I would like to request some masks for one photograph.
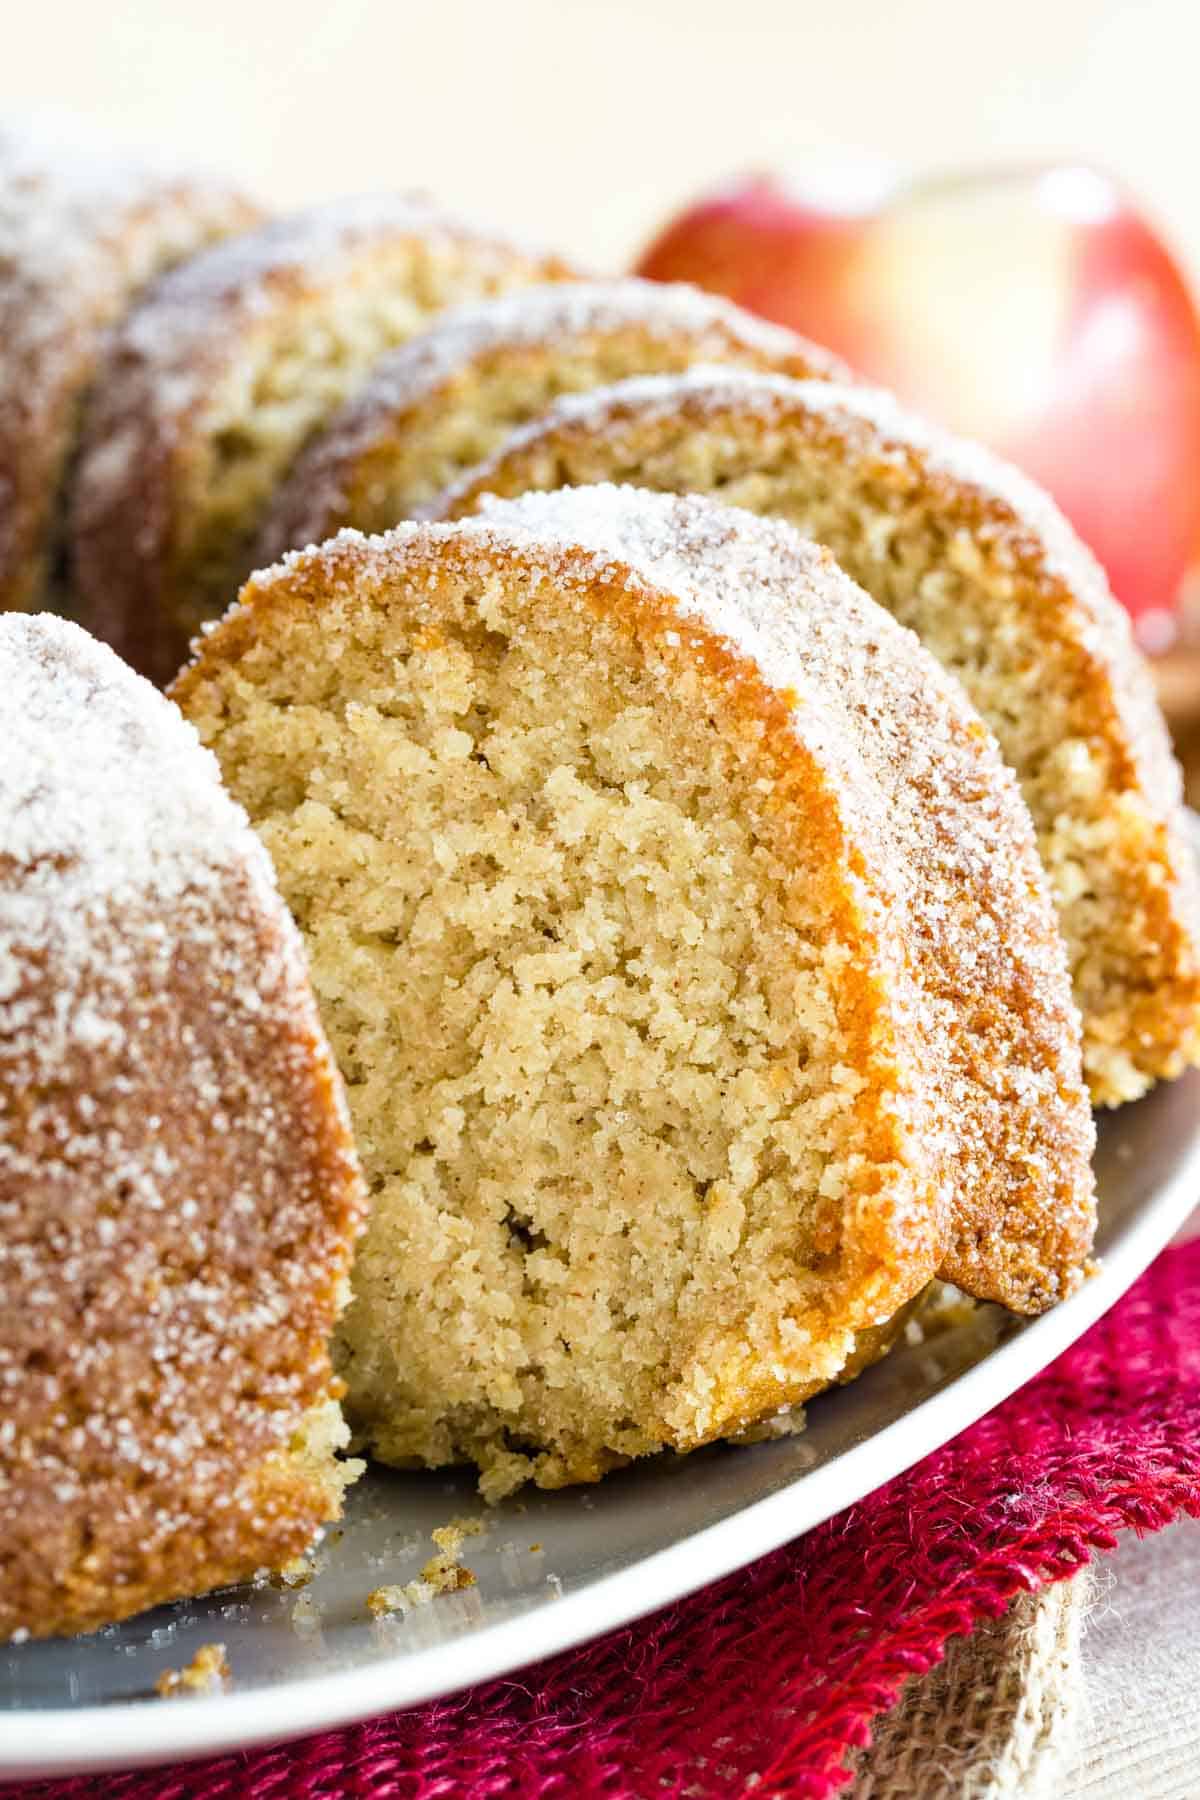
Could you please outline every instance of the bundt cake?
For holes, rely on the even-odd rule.
[[[698,289],[629,279],[532,287],[450,312],[378,363],[359,392],[334,416],[299,459],[269,508],[258,546],[257,566],[265,566],[292,548],[322,541],[344,526],[379,532],[408,517],[498,446],[513,428],[540,415],[555,398],[639,374],[685,370],[696,363],[739,366],[805,378],[849,379],[849,373],[826,351]]]
[[[712,493],[738,506],[784,518],[831,549],[847,572],[921,639],[960,678],[1017,774],[1032,813],[1067,943],[1084,1029],[1084,1061],[1095,1102],[1115,1105],[1200,1059],[1200,918],[1194,862],[1184,836],[1179,777],[1150,681],[1099,567],[1046,496],[987,452],[930,429],[875,391],[729,371],[700,372],[628,382],[558,404],[462,481],[437,510],[452,518],[471,512],[485,493],[505,495],[613,479],[659,489]]]
[[[83,402],[92,380],[105,332],[122,313],[133,295],[156,272],[231,232],[250,228],[261,216],[248,200],[218,181],[143,166],[102,146],[81,143],[65,149],[60,132],[46,120],[0,122],[0,609],[29,610],[62,602],[64,479],[78,440]]]
[[[481,520],[339,536],[255,576],[172,688],[263,837],[306,943],[319,1006],[343,1072],[373,1201],[336,1357],[362,1439],[387,1462],[478,1461],[489,1496],[531,1476],[545,1486],[590,1479],[629,1457],[736,1433],[838,1377],[861,1332],[889,1319],[936,1272],[1021,1312],[1047,1307],[1079,1282],[1092,1237],[1091,1127],[1064,951],[1017,784],[955,682],[821,551],[784,525],[703,501],[606,487],[490,505]]]
[[[99,378],[74,497],[70,568],[79,618],[149,676],[163,682],[178,670],[193,632],[230,603],[250,568],[264,505],[308,437],[362,380],[379,353],[410,337],[439,309],[455,302],[570,273],[556,258],[516,248],[408,197],[384,196],[345,200],[281,219],[197,257],[160,282],[118,331]]]
[[[0,1392],[0,1640],[89,1630],[155,1604],[282,1567],[338,1512],[347,1469],[333,1455],[346,1436],[327,1350],[365,1201],[340,1084],[318,1021],[298,937],[277,892],[265,852],[220,784],[216,765],[171,704],[70,622],[9,613],[0,620]]]

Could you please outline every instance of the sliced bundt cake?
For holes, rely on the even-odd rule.
[[[419,200],[385,195],[342,201],[282,219],[194,260],[159,283],[117,334],[100,376],[73,501],[72,578],[80,619],[153,679],[165,680],[176,672],[199,625],[229,605],[249,569],[265,503],[310,435],[362,380],[379,354],[409,337],[447,304],[570,273],[557,258],[520,249],[446,216]]]
[[[593,1478],[621,1459],[734,1433],[839,1376],[861,1332],[889,1319],[935,1272],[1024,1312],[1046,1307],[1078,1283],[1092,1235],[1091,1130],[1066,963],[1028,818],[1012,776],[955,682],[820,550],[783,525],[703,502],[605,487],[494,505],[483,520],[340,536],[255,577],[173,688],[263,837],[305,937],[322,1014],[345,1076],[374,1204],[339,1342],[352,1415],[374,1452],[389,1462],[477,1460],[492,1495],[531,1475],[546,1486]]]
[[[738,366],[807,378],[849,379],[848,371],[828,353],[699,289],[629,279],[533,287],[444,314],[425,332],[379,361],[360,391],[330,421],[303,455],[269,507],[257,553],[262,567],[288,550],[321,541],[344,526],[379,532],[408,517],[488,454],[517,426],[538,416],[558,397],[640,374],[684,370],[697,363]]]
[[[77,627],[50,617],[0,616],[0,1394],[0,1638],[86,1631],[155,1604],[282,1567],[338,1512],[346,1473],[333,1454],[345,1437],[327,1350],[364,1203],[339,1078],[321,1032],[296,932],[276,889],[265,852],[220,785],[216,765],[172,706]]]
[[[254,225],[261,216],[252,203],[219,181],[143,165],[94,143],[64,147],[60,133],[48,121],[0,121],[0,610],[63,604],[62,537],[66,474],[77,444],[84,400],[95,372],[105,332],[123,313],[133,296],[154,274],[219,238]]]
[[[1200,920],[1194,862],[1183,833],[1179,777],[1148,675],[1099,567],[1046,496],[987,452],[926,427],[878,392],[729,371],[630,381],[556,406],[465,479],[440,508],[451,518],[471,512],[487,492],[503,495],[611,479],[653,488],[711,493],[752,511],[782,517],[830,548],[850,575],[906,625],[960,678],[1017,773],[1035,822],[1068,946],[1084,1028],[1084,1061],[1096,1102],[1113,1105],[1200,1060]]]

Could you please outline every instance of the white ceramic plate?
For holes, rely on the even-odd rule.
[[[342,1538],[319,1551],[317,1578],[304,1590],[238,1589],[156,1611],[86,1638],[0,1649],[0,1779],[85,1772],[207,1754],[308,1733],[460,1689],[622,1624],[757,1558],[852,1503],[959,1432],[1045,1366],[1118,1299],[1185,1219],[1200,1198],[1200,1075],[1196,1073],[1103,1120],[1097,1161],[1102,1271],[1072,1299],[1036,1321],[1022,1322],[989,1305],[927,1346],[903,1346],[857,1381],[812,1403],[804,1434],[747,1447],[717,1447],[686,1458],[663,1457],[611,1476],[596,1488],[521,1495],[491,1511],[484,1536],[468,1540],[464,1554],[478,1584],[406,1614],[372,1620],[364,1601],[376,1585],[411,1580],[432,1552],[429,1532],[455,1515],[481,1513],[470,1480],[372,1471],[353,1491]],[[234,1682],[228,1694],[167,1702],[152,1697],[155,1678],[214,1640],[226,1644]]]

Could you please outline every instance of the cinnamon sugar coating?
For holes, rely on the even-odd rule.
[[[729,365],[805,378],[850,380],[849,372],[832,354],[701,289],[629,279],[536,286],[448,312],[405,345],[381,358],[359,392],[328,420],[272,501],[258,542],[256,564],[264,567],[290,549],[324,540],[342,527],[380,532],[411,516],[501,443],[510,430],[540,415],[554,399],[638,374],[684,370],[695,364]]]
[[[0,1637],[83,1632],[151,1606],[284,1566],[338,1510],[348,1471],[333,1455],[345,1437],[327,1350],[365,1203],[341,1088],[318,1020],[298,940],[261,847],[178,711],[78,628],[52,617],[0,618],[0,1199]]]
[[[62,142],[50,124],[15,120],[0,124],[0,611],[64,605],[62,558],[66,484],[106,332],[152,276],[220,238],[255,225],[263,215],[252,202],[219,180],[138,162],[102,146]]]
[[[474,471],[433,510],[452,518],[470,513],[483,496],[615,479],[673,491],[715,492],[732,504],[785,519],[830,548],[848,572],[920,638],[960,678],[1020,779],[1059,911],[1084,1024],[1084,1064],[1096,1103],[1116,1104],[1200,1061],[1200,913],[1195,864],[1184,834],[1180,779],[1149,677],[1099,566],[1046,495],[990,453],[925,425],[878,392],[730,371],[634,380],[559,403]]]
[[[629,1457],[743,1431],[839,1376],[862,1333],[889,1320],[937,1273],[1024,1312],[1051,1305],[1081,1279],[1093,1232],[1091,1129],[1066,963],[1026,810],[989,734],[939,665],[818,550],[784,525],[698,500],[595,487],[488,505],[483,519],[336,538],[256,576],[172,689],[265,839],[306,944],[323,1020],[345,1076],[373,1204],[338,1342],[352,1418],[377,1456],[400,1463],[475,1459],[491,1496],[531,1477],[546,1486],[590,1479]]]
[[[572,273],[559,258],[502,241],[411,197],[384,195],[341,200],[278,220],[189,262],[160,283],[117,333],[102,371],[74,495],[71,553],[72,587],[82,621],[143,672],[162,683],[177,671],[193,633],[230,603],[253,564],[253,548],[267,500],[309,437],[360,383],[380,353],[406,340],[444,306],[527,283],[561,279]]]

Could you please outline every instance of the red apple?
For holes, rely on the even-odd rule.
[[[1172,637],[1181,583],[1200,557],[1200,318],[1186,281],[1161,238],[1115,182],[1090,168],[1068,166],[910,181],[890,177],[852,199],[750,177],[697,202],[663,232],[641,258],[638,272],[657,279],[688,279],[821,341],[930,416],[992,445],[1048,487],[1105,565],[1147,648],[1164,648]]]

